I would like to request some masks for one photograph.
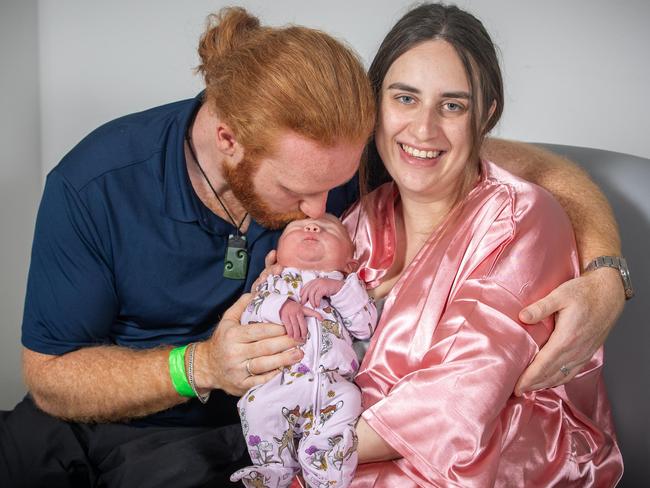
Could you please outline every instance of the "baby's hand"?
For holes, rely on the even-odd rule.
[[[303,288],[301,292],[301,302],[303,305],[308,301],[314,307],[319,307],[321,299],[326,296],[329,297],[337,293],[343,287],[344,281],[342,280],[337,280],[329,278],[317,278],[307,283]]]
[[[280,318],[287,332],[287,335],[295,340],[305,340],[307,336],[307,328],[306,317],[314,317],[320,320],[323,320],[321,314],[314,310],[302,305],[294,300],[288,299],[282,306],[280,310]]]

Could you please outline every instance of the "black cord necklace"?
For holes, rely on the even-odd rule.
[[[212,185],[200,163],[194,149],[190,133],[193,124],[191,124],[186,138],[190,152],[194,161],[211,190],[236,230],[234,234],[229,234],[224,263],[224,269],[223,274],[224,278],[241,280],[245,279],[247,274],[248,258],[248,254],[246,246],[246,237],[240,234],[240,230],[244,222],[248,215],[247,211],[238,225]]]

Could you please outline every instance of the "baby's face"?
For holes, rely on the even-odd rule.
[[[354,271],[349,267],[353,257],[353,247],[347,232],[345,228],[336,217],[326,213],[322,218],[297,220],[288,224],[279,240],[277,250],[277,262],[284,267],[295,267],[301,269],[328,271],[338,270],[344,272]]]

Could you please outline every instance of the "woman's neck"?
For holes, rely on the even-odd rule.
[[[457,203],[462,200],[475,184],[478,172],[468,171],[459,182],[457,189],[439,197],[426,199],[417,194],[412,196],[408,192],[400,190],[400,196],[395,205],[395,253],[393,263],[379,286],[373,290],[372,295],[376,298],[381,298],[387,295],[431,236],[443,225]]]
[[[384,298],[391,290],[413,259],[423,247],[425,243],[445,218],[449,208],[445,205],[433,205],[407,199],[399,199],[395,206],[395,252],[392,265],[387,271],[380,285],[371,291],[371,295],[376,299]]]
[[[423,239],[426,240],[438,227],[447,215],[454,202],[448,200],[444,200],[432,202],[424,202],[402,197],[395,209],[396,217],[400,219],[403,223],[403,230],[408,241],[417,236],[417,240]]]
[[[413,193],[400,189],[400,209],[407,237],[412,236],[424,236],[425,240],[441,225],[455,206],[462,201],[476,184],[479,174],[479,164],[473,165],[468,164],[455,183],[444,194],[427,196],[417,193]]]

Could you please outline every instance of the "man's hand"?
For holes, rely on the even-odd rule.
[[[620,276],[617,270],[609,268],[602,268],[586,273],[561,285],[544,298],[523,309],[519,316],[521,321],[528,324],[535,324],[553,313],[557,313],[555,329],[547,342],[521,376],[515,388],[515,395],[520,396],[525,392],[558,386],[571,380],[582,368],[604,342],[622,310],[625,299]],[[568,375],[561,372],[562,367],[568,368]]]
[[[307,336],[307,328],[306,317],[313,317],[322,320],[321,314],[314,310],[302,305],[294,300],[288,299],[281,308],[279,314],[282,322],[286,329],[287,335],[295,340],[304,342]]]
[[[276,251],[272,250],[266,255],[265,260],[265,269],[261,272],[259,276],[252,285],[252,290],[255,291],[258,289],[259,285],[265,282],[269,275],[276,275],[281,273],[283,268],[280,264],[277,264],[276,257]]]
[[[280,368],[294,364],[302,358],[303,354],[296,341],[286,335],[284,326],[274,324],[250,324],[243,327],[240,323],[240,317],[251,298],[251,294],[245,294],[226,311],[210,339],[197,345],[195,360],[195,383],[198,389],[221,389],[232,395],[241,396],[252,387],[266,382],[278,373]]]
[[[327,278],[318,278],[309,282],[302,288],[300,297],[302,305],[309,302],[312,307],[319,307],[321,299],[326,296],[328,297],[339,292],[343,286],[344,282],[343,280],[338,280]]]

